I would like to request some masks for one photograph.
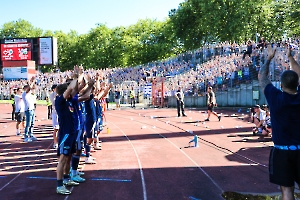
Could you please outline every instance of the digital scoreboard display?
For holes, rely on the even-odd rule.
[[[31,43],[10,43],[6,44],[1,44],[1,60],[4,61],[14,61],[27,60],[31,60],[32,54],[32,52]]]

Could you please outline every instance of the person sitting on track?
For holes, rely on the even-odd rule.
[[[271,135],[272,131],[271,120],[270,113],[269,109],[267,105],[263,105],[262,108],[266,113],[266,117],[264,123],[263,122],[262,132],[262,136],[269,136],[270,133]]]
[[[254,109],[255,114],[251,116],[252,120],[255,125],[255,127],[253,129],[253,135],[262,135],[262,133],[263,125],[266,119],[266,112],[260,108],[260,105],[256,105],[253,107]]]

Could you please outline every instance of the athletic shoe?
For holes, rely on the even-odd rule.
[[[53,148],[56,149],[58,148],[58,144],[53,144]]]
[[[24,138],[24,142],[32,142],[31,138]]]
[[[102,145],[102,143],[100,142],[98,142],[95,144],[101,147]]]
[[[67,190],[65,186],[61,186],[56,188],[56,193],[59,194],[67,195],[71,194],[71,190],[70,192],[68,189]]]
[[[91,156],[89,158],[93,160],[96,160],[96,158]]]
[[[79,174],[76,175],[71,177],[71,181],[72,180],[78,183],[82,183],[85,182],[85,179],[79,176]]]
[[[203,121],[210,121],[208,118]]]
[[[85,164],[96,164],[96,160],[95,162],[91,157],[87,157],[85,160]]]
[[[86,157],[86,155],[83,151],[81,154],[82,157]]]
[[[221,120],[221,116],[218,116],[219,122]]]
[[[77,170],[77,174],[80,176],[84,176],[86,174],[84,172],[78,171]]]
[[[37,141],[37,138],[36,137],[32,135],[30,138],[32,141]]]
[[[21,133],[16,133],[16,136],[22,136]]]
[[[78,186],[79,184],[79,183],[74,181],[70,179],[66,180],[63,181],[64,185],[69,186]]]
[[[181,116],[186,117],[188,116],[184,114]]]
[[[93,146],[95,150],[102,150],[101,144],[98,143]]]

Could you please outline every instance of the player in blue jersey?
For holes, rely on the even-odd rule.
[[[86,135],[87,141],[85,147],[85,152],[86,156],[85,161],[86,164],[96,164],[96,161],[93,160],[90,155],[91,150],[91,146],[93,139],[95,126],[96,126],[97,117],[96,116],[96,110],[95,106],[94,95],[92,94],[90,94],[90,98],[89,99],[85,101],[86,119],[85,128],[86,126]],[[96,89],[94,88],[93,88],[92,92]]]
[[[268,55],[265,64],[260,68],[259,75],[259,81],[261,88],[264,93],[268,103],[270,110],[272,129],[272,138],[274,145],[270,153],[269,164],[269,172],[270,182],[280,185],[283,200],[290,200],[294,199],[294,186],[296,182],[300,186],[300,128],[300,88],[299,84],[300,66],[294,59],[291,54],[291,50],[288,48],[288,56],[293,70],[287,70],[282,73],[281,78],[281,90],[276,88],[268,78],[269,72],[269,65],[275,54],[276,46],[273,50],[270,44],[268,46]]]
[[[59,146],[57,150],[57,153],[59,157],[57,168],[57,185],[56,192],[60,194],[70,194],[71,192],[65,188],[64,184],[67,185],[77,185],[79,184],[71,180],[69,176],[70,164],[71,158],[73,153],[75,153],[75,142],[77,134],[77,129],[76,131],[75,123],[76,117],[74,113],[74,106],[72,102],[72,98],[73,98],[72,94],[76,94],[78,91],[78,80],[74,79],[70,84],[66,83],[58,85],[56,89],[57,95],[55,101],[55,105],[56,109],[59,119],[59,126],[60,128],[58,134],[58,138]],[[65,183],[63,179],[66,179]]]
[[[57,95],[55,101],[55,106],[59,120],[59,128],[58,139],[59,145],[57,151],[59,158],[57,169],[57,184],[56,193],[63,194],[67,195],[71,193],[64,185],[71,186],[75,186],[80,184],[72,180],[69,174],[70,170],[70,163],[72,156],[72,154],[76,152],[76,140],[78,135],[78,131],[80,126],[79,117],[79,111],[78,104],[79,98],[83,99],[82,100],[87,98],[90,90],[83,94],[79,97],[77,95],[82,89],[86,87],[86,82],[82,74],[78,76],[74,69],[75,78],[69,82],[62,84],[58,85],[56,88]],[[91,88],[95,81],[91,80],[89,82],[89,87]]]
[[[85,123],[83,118],[82,111],[84,108],[82,101],[87,100],[94,84],[94,80],[90,79],[88,83],[88,86],[81,90],[79,94],[80,95],[75,95],[75,96],[72,100],[72,102],[74,106],[75,115],[77,118],[77,124],[75,126],[77,131],[76,142],[75,140],[76,146],[76,151],[74,155],[72,157],[72,161],[71,180],[80,183],[85,181],[85,179],[79,176],[84,174],[77,171],[83,146],[83,142],[84,124]]]

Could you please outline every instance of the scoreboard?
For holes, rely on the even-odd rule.
[[[30,60],[32,59],[31,48],[31,43],[18,43],[14,44],[1,44],[1,57],[2,61],[15,61],[26,60]]]
[[[38,65],[57,65],[58,61],[57,48],[57,38],[51,37],[40,37],[38,38],[24,38],[2,39],[0,41],[1,45],[0,46],[0,51],[1,55],[0,62],[0,67],[3,63],[1,62],[12,61],[20,61],[33,60]]]

